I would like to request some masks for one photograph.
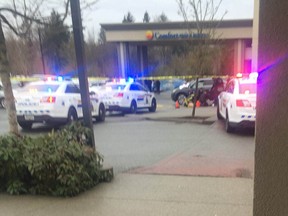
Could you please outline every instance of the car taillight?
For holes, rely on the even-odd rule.
[[[251,103],[247,100],[236,100],[236,106],[239,107],[251,107]]]
[[[122,92],[120,92],[116,94],[115,93],[114,97],[123,97],[124,95],[124,93]]]
[[[40,102],[45,103],[55,103],[56,99],[56,97],[50,96],[46,97],[43,97],[40,101]]]

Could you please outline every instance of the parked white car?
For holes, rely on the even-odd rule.
[[[129,82],[122,81],[118,82],[110,82],[105,85],[105,90],[101,92],[101,96],[105,104],[106,109],[110,111],[117,111],[135,113],[139,109],[147,109],[151,112],[155,112],[157,107],[156,99],[154,93],[151,92],[141,84],[137,82]]]
[[[91,95],[93,95],[98,98],[104,101],[103,94],[105,91],[105,83],[106,83],[105,81],[101,82],[100,81],[98,82],[90,82],[89,85],[89,91]]]
[[[218,97],[217,114],[218,119],[225,119],[225,128],[228,133],[233,132],[236,127],[254,127],[256,118],[256,105],[257,75],[252,72],[248,78],[236,78],[232,79],[227,83],[226,88]]]
[[[83,117],[80,90],[76,84],[71,81],[39,81],[35,82],[32,82],[26,85],[19,91],[15,92],[15,102],[17,113],[18,124],[24,129],[31,129],[33,123],[60,124],[64,124],[78,119]],[[90,96],[92,116],[96,118],[97,121],[105,121],[105,107],[104,103],[94,96]]]

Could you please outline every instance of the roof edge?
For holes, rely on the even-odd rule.
[[[145,30],[149,29],[153,30],[158,29],[181,29],[194,28],[198,25],[196,21],[186,22],[180,22],[176,21],[178,22],[160,22],[154,23],[156,22],[146,23],[114,23],[100,24],[102,28],[106,30],[107,31],[130,30]],[[228,28],[235,27],[233,28],[242,27],[253,27],[253,19],[237,19],[233,20],[224,20],[204,21],[200,22],[203,26],[208,27],[206,26],[221,28]]]

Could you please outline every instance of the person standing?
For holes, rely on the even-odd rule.
[[[160,82],[161,81],[157,80],[155,81],[156,93],[160,93]]]
[[[213,85],[210,91],[210,95],[213,101],[214,101],[214,105],[217,105],[218,101],[218,96],[224,89],[224,84],[222,79],[220,78],[216,78],[214,81]]]
[[[152,80],[145,80],[144,82],[150,92],[152,92]]]

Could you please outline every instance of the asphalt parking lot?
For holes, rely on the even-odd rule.
[[[107,113],[106,121],[102,123],[95,122],[94,129],[96,148],[104,157],[105,163],[113,166],[115,174],[123,172],[160,174],[194,175],[213,176],[242,177],[249,178],[253,178],[254,156],[254,137],[251,131],[240,130],[233,134],[227,134],[224,129],[224,123],[216,119],[216,107],[201,107],[196,110],[196,119],[191,120],[192,109],[182,107],[176,110],[174,104],[171,100],[169,92],[166,92],[156,95],[158,107],[156,113],[151,113],[146,110],[141,110],[135,114],[127,114],[123,116],[119,112]],[[37,125],[30,132],[24,132],[20,130],[23,134],[35,136],[51,131],[51,127],[41,125]],[[1,109],[0,114],[1,134],[7,133],[9,129],[5,110]]]

